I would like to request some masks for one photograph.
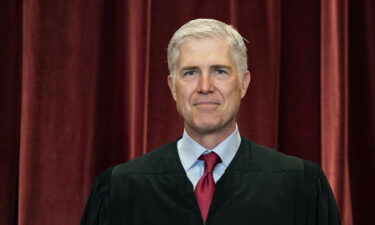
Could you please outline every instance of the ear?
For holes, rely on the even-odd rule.
[[[249,71],[246,71],[243,75],[241,85],[241,98],[243,98],[244,97],[246,93],[251,80],[251,75]]]
[[[171,74],[170,74],[167,79],[169,88],[170,88],[170,90],[174,100],[176,101],[176,96],[174,84],[174,80]]]

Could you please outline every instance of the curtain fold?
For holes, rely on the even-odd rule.
[[[1,32],[0,41],[0,101],[1,103],[0,110],[0,176],[3,182],[0,186],[0,224],[17,224],[18,196],[18,180],[20,121],[21,82],[22,68],[22,17],[18,14],[22,9],[22,5],[21,1],[0,1],[0,28]]]
[[[167,43],[177,28],[189,20],[202,17],[218,19],[233,24],[248,41],[249,69],[252,75],[249,91],[242,103],[238,123],[241,134],[259,143],[276,148],[280,151],[310,160],[322,166],[332,186],[344,224],[370,224],[372,220],[375,180],[372,174],[375,170],[375,63],[375,33],[374,16],[375,4],[371,0],[319,1],[230,0],[218,1],[163,0],[89,1],[5,0],[0,3],[0,96],[0,149],[0,174],[4,181],[0,188],[0,224],[18,225],[49,224],[78,224],[89,190],[96,176],[109,167],[141,155],[182,135],[183,122],[179,116],[167,85],[168,72],[166,54]]]
[[[375,183],[375,177],[373,174],[375,167],[374,161],[375,157],[375,120],[374,116],[375,108],[375,54],[375,29],[374,25],[375,17],[374,13],[375,7],[374,1],[365,1],[349,1],[349,101],[349,162],[353,220],[353,224],[369,224],[371,216],[374,211],[372,204],[375,200],[375,195],[372,194]]]
[[[348,20],[348,1],[328,0],[330,1],[321,1],[321,74],[321,105],[322,163],[322,167],[325,172],[328,179],[335,194],[337,203],[340,207],[341,211],[341,216],[346,225],[352,225],[352,214],[351,193],[349,174],[348,134],[349,124],[349,108],[348,104],[349,100],[349,86],[348,82],[349,68],[348,52],[349,48],[348,31],[349,27]]]
[[[126,6],[127,10],[127,18],[124,18],[126,29],[124,35],[120,35],[120,38],[125,36],[127,39],[127,44],[124,48],[126,55],[122,58],[128,62],[123,62],[126,76],[124,83],[125,88],[123,96],[128,96],[124,103],[124,111],[128,110],[128,116],[126,119],[128,122],[126,129],[133,132],[127,132],[129,142],[128,143],[128,159],[138,156],[147,152],[147,117],[148,111],[147,104],[148,100],[149,58],[150,45],[149,41],[150,35],[150,29],[151,5],[150,1],[144,1],[134,2],[128,1]]]

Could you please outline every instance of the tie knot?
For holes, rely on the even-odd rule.
[[[212,152],[211,153],[204,155],[202,155],[198,158],[205,162],[205,169],[204,173],[212,173],[212,172],[216,165],[220,160],[220,158],[216,153]]]

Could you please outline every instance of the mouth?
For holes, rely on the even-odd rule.
[[[211,101],[207,101],[203,102],[198,102],[193,104],[193,106],[204,105],[220,105],[220,103]]]

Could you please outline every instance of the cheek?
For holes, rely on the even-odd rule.
[[[176,91],[176,100],[177,106],[181,112],[181,110],[185,111],[188,107],[189,109],[189,103],[190,95],[188,90],[186,89],[181,88],[177,90]]]
[[[187,99],[189,99],[193,92],[193,89],[190,87],[182,86],[184,87],[178,86],[180,87],[176,87],[176,97],[181,100],[183,101],[187,101]]]
[[[238,105],[240,103],[241,99],[241,90],[238,88],[232,88],[234,89],[230,89],[226,90],[225,94],[227,102],[227,104],[232,105]]]
[[[218,87],[220,87],[220,89],[223,95],[230,98],[234,97],[238,95],[241,95],[241,88],[240,88],[238,83],[234,81],[230,81],[232,82],[225,83],[217,86]]]

